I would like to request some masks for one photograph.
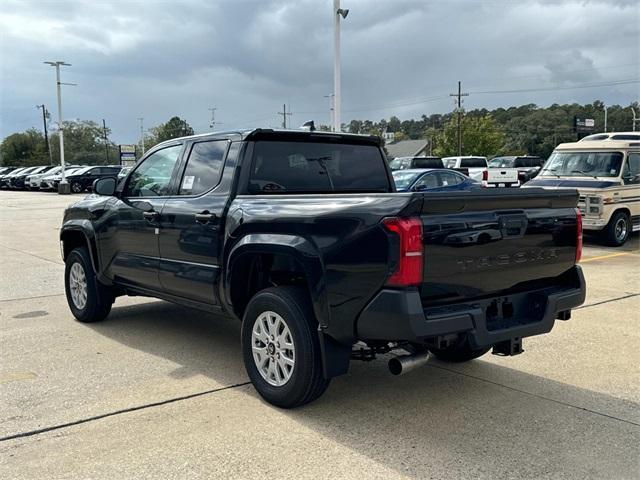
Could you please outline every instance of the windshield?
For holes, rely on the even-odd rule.
[[[397,190],[407,190],[412,183],[419,174],[415,172],[399,171],[394,171],[392,173],[395,184]]]
[[[314,192],[319,193],[336,191],[343,192],[390,192],[390,187],[384,160],[378,147],[373,145],[344,144],[340,143],[260,141],[255,144],[253,163],[250,170],[249,189],[252,193],[309,193]]]
[[[77,175],[82,174],[94,167],[91,166],[87,166],[89,167],[84,167],[80,168],[70,171],[65,171],[66,175],[72,175],[70,174]]]
[[[554,152],[546,163],[540,174],[542,176],[588,177],[618,177],[624,155],[620,152]]]
[[[489,167],[502,168],[512,168],[514,165],[514,158],[496,157],[489,162]]]

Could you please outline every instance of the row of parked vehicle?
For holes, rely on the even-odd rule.
[[[25,190],[57,191],[62,175],[62,166],[48,165],[46,166],[18,167],[0,167],[0,188],[6,189]],[[118,165],[92,166],[68,165],[65,169],[65,178],[74,194],[92,190],[93,182],[97,179],[105,177],[124,176],[127,170]]]
[[[400,157],[393,159],[390,163],[391,171],[418,169],[449,169],[457,171],[480,183],[485,187],[519,187],[536,176],[545,162],[542,158],[535,156],[508,156],[496,157],[489,161],[483,156],[463,156],[442,158],[433,156],[415,156],[411,157]]]
[[[441,192],[490,187],[513,187],[554,189],[573,188],[579,192],[579,206],[585,231],[600,234],[608,245],[621,246],[628,240],[632,232],[640,231],[640,132],[608,132],[588,136],[577,142],[559,144],[545,163],[540,157],[526,156],[496,157],[489,161],[484,157],[475,156],[442,158],[425,156],[395,158],[390,163],[397,190],[417,192]]]

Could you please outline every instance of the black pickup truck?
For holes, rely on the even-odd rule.
[[[117,295],[149,296],[241,319],[241,343],[246,370],[257,391],[268,401],[280,407],[294,407],[312,401],[325,392],[331,378],[346,373],[351,359],[369,359],[393,349],[406,353],[391,359],[389,368],[396,374],[422,362],[430,353],[443,361],[468,361],[493,350],[494,354],[513,355],[522,352],[522,338],[550,332],[556,319],[566,320],[585,297],[585,282],[578,263],[582,246],[581,214],[576,209],[578,197],[575,190],[478,190],[450,193],[397,193],[378,137],[315,132],[260,129],[185,137],[165,142],[153,148],[123,180],[101,179],[94,183],[94,194],[66,209],[60,235],[64,260],[66,294],[72,314],[83,323],[105,319]]]

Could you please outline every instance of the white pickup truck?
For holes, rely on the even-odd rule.
[[[482,156],[460,156],[456,157],[446,157],[442,159],[444,167],[456,170],[479,182],[483,181],[483,176],[488,167],[487,158]]]
[[[503,156],[493,158],[488,165],[488,169],[482,180],[485,187],[497,187],[495,186],[517,187],[527,182],[536,176],[545,161],[539,157],[533,156]]]

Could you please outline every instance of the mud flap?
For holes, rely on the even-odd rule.
[[[318,332],[321,350],[323,370],[323,376],[327,379],[342,375],[348,372],[352,348],[351,345],[345,345],[338,342],[328,335],[327,336],[320,329]]]

